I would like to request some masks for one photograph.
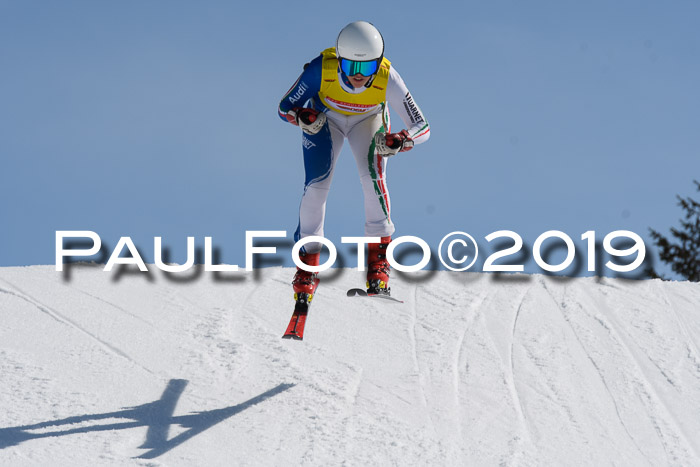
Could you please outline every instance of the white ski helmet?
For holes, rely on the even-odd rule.
[[[336,47],[337,57],[355,61],[364,61],[379,60],[383,57],[384,49],[384,43],[383,38],[377,28],[370,23],[365,21],[357,21],[349,24],[342,29],[337,38]]]

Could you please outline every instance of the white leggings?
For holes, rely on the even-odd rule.
[[[365,236],[390,236],[395,230],[390,217],[390,200],[386,182],[386,171],[387,159],[376,154],[373,141],[374,134],[379,131],[389,131],[388,112],[364,116],[345,116],[329,111],[327,122],[319,133],[311,136],[303,133],[304,163],[306,178],[304,192],[301,202],[298,227],[295,234],[295,241],[308,236],[323,236],[326,203],[336,162],[346,138],[354,155],[364,193],[365,221]],[[307,253],[314,253],[320,251],[321,247],[319,243],[309,243],[304,248]]]

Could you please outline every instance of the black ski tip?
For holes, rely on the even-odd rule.
[[[286,334],[281,337],[284,339],[300,340],[299,341],[303,340],[303,338],[293,334]]]

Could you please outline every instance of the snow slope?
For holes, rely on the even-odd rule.
[[[72,268],[69,281],[51,267],[0,268],[0,465],[339,465],[700,465],[700,284],[584,278],[563,279],[541,276],[505,276],[439,272],[425,280],[393,278],[393,294],[405,300],[403,304],[344,296],[346,289],[364,283],[357,270],[336,270],[322,281],[310,313],[304,342],[280,339],[292,312],[291,268],[272,268],[233,275],[219,282],[208,272],[182,282],[158,272],[117,275],[86,266]]]

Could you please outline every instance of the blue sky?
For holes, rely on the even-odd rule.
[[[700,60],[699,7],[696,2],[444,2],[352,2],[351,6],[322,2],[145,2],[1,2],[0,7],[0,216],[0,266],[53,264],[55,230],[94,230],[113,248],[120,236],[130,236],[150,263],[153,259],[153,237],[161,235],[176,261],[184,261],[186,236],[212,236],[225,262],[243,264],[245,230],[295,230],[303,180],[299,130],[278,120],[276,104],[301,71],[301,66],[333,43],[339,30],[351,20],[372,21],[385,35],[386,54],[400,72],[432,125],[431,141],[391,160],[388,176],[397,235],[418,235],[435,247],[446,233],[464,229],[488,247],[483,237],[496,230],[513,229],[531,246],[538,235],[550,229],[563,230],[581,246],[580,234],[591,229],[603,235],[617,229],[631,230],[648,239],[649,226],[666,232],[681,216],[674,195],[696,196],[692,180],[700,178]],[[345,148],[336,171],[326,219],[326,235],[339,245],[341,236],[363,235],[362,194],[352,158]],[[525,270],[539,272],[531,263]]]

